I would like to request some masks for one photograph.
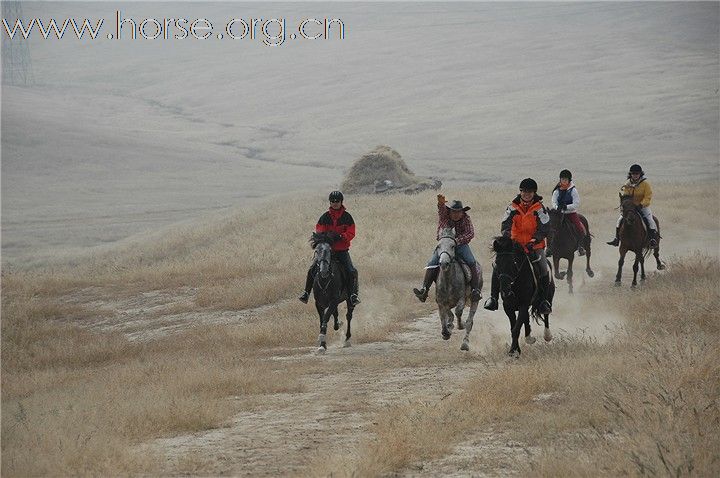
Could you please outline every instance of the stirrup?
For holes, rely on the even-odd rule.
[[[353,306],[354,306],[360,303],[361,302],[357,294],[352,294],[350,297],[350,301]]]
[[[484,305],[484,309],[492,311],[494,311],[498,310],[498,300],[495,298],[491,296],[491,297],[487,299]]]
[[[300,300],[300,301],[307,304],[309,299],[309,292],[305,291],[297,298]]]

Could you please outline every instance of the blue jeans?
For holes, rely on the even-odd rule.
[[[472,252],[470,248],[469,244],[463,244],[459,245],[456,245],[455,252],[456,258],[460,258],[467,264],[471,267],[475,266],[476,261]],[[439,265],[439,256],[436,248],[433,253],[429,262],[428,262],[427,266],[435,266]]]

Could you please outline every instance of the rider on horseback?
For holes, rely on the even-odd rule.
[[[346,210],[343,204],[344,197],[340,191],[334,191],[329,194],[330,208],[319,219],[315,227],[316,233],[333,232],[338,235],[338,239],[332,244],[333,255],[345,268],[350,284],[350,300],[353,306],[361,302],[358,296],[358,272],[354,267],[349,252],[350,244],[355,235],[355,224],[353,218]],[[305,288],[303,292],[299,297],[300,301],[307,303],[316,273],[316,265],[314,261],[308,270]]]
[[[640,212],[648,226],[648,231],[649,244],[651,248],[657,247],[657,228],[650,207],[652,196],[652,189],[640,165],[634,163],[630,168],[627,181],[622,187],[620,193],[621,198],[626,197],[630,197],[635,205],[640,209]],[[619,246],[619,233],[623,218],[622,213],[617,222],[615,237],[612,241],[606,243],[613,246]]]
[[[559,183],[554,187],[551,203],[551,209],[559,211],[564,215],[566,219],[572,222],[578,235],[578,255],[583,256],[585,251],[582,245],[587,232],[577,213],[580,202],[579,194],[572,180],[572,175],[569,170],[565,169],[559,173]],[[547,257],[552,255],[552,245],[550,245],[546,253]]]
[[[475,302],[480,300],[481,296],[479,288],[479,277],[477,271],[476,262],[469,245],[474,236],[474,227],[468,214],[469,206],[463,207],[462,201],[454,200],[451,205],[447,205],[445,195],[437,194],[438,220],[437,239],[440,240],[440,232],[445,228],[454,228],[456,235],[456,245],[455,254],[469,266],[471,274],[471,300]],[[439,261],[440,260],[436,249],[427,265],[422,289],[413,288],[413,292],[422,303],[426,301],[431,284],[438,276]]]
[[[537,182],[530,178],[525,178],[520,184],[520,193],[510,204],[507,208],[501,224],[501,232],[503,236],[509,237],[515,242],[521,245],[527,254],[537,280],[537,298],[539,303],[538,312],[542,314],[549,314],[552,310],[551,305],[547,298],[550,281],[550,273],[544,249],[549,225],[549,215],[542,203],[542,197],[537,195]],[[484,308],[488,310],[497,310],[500,287],[499,278],[495,270],[493,270],[491,286],[491,295],[485,303]]]

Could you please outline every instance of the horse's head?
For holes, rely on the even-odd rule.
[[[637,211],[637,207],[630,196],[625,196],[621,198],[621,202],[622,214],[626,224],[633,225],[636,217],[638,217]]]
[[[455,228],[445,228],[441,230],[437,246],[437,253],[439,258],[440,266],[445,271],[455,259],[456,237]]]
[[[330,267],[331,263],[332,243],[337,240],[337,234],[325,232],[314,232],[311,237],[310,242],[315,252],[314,260],[318,264],[320,277],[325,279],[330,275],[331,269]]]
[[[500,281],[501,291],[503,298],[511,294],[511,288],[521,269],[524,261],[527,260],[526,255],[521,246],[508,237],[502,236],[494,238],[492,248],[495,253],[495,270]]]
[[[550,209],[549,212],[550,221],[548,231],[547,239],[548,245],[566,242],[573,237],[573,226],[571,221],[567,219],[567,215],[556,209]]]

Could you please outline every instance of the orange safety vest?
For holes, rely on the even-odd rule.
[[[537,223],[538,219],[535,213],[543,208],[542,203],[538,201],[533,203],[526,209],[522,204],[522,202],[518,203],[512,202],[511,206],[515,209],[516,213],[512,219],[511,236],[512,240],[524,246],[530,242],[537,231]],[[545,246],[545,239],[536,243],[533,247],[534,250],[543,249]]]

